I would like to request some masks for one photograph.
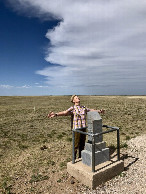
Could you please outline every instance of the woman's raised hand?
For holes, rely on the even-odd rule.
[[[48,118],[52,118],[56,116],[54,112],[51,112],[48,114]]]
[[[100,113],[104,114],[105,112],[105,110],[104,109],[100,109],[99,113]]]

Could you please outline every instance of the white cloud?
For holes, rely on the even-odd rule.
[[[48,47],[48,52],[46,56],[46,60],[52,63],[62,65],[58,66],[55,65],[35,72],[46,77],[46,82],[50,85],[54,86],[54,90],[60,87],[65,87],[68,92],[73,91],[73,87],[83,88],[89,93],[92,91],[87,88],[98,89],[102,86],[103,88],[108,86],[110,89],[115,86],[117,90],[124,86],[129,91],[128,87],[136,87],[138,88],[141,83],[145,88],[146,80],[145,74],[146,66],[146,59],[145,55],[146,51],[146,44],[145,40],[146,36],[146,19],[145,15],[146,5],[146,1],[132,0],[125,0],[121,1],[113,0],[108,1],[106,0],[97,0],[99,1],[91,0],[41,0],[9,0],[9,1],[17,11],[22,11],[30,15],[50,19],[50,16],[61,20],[60,24],[53,29],[47,32],[46,37],[51,40],[52,48]]]
[[[42,88],[49,88],[49,86],[42,86],[40,85],[35,87]]]
[[[0,88],[6,89],[19,88],[21,89],[26,88],[31,88],[33,86],[28,85],[18,86],[6,85],[2,84],[1,83]]]
[[[24,85],[22,86],[17,86],[17,88],[22,88],[20,89],[27,88],[31,88],[31,86],[29,85]]]
[[[14,87],[10,85],[6,85],[2,84],[1,83],[0,88],[9,89],[13,88]]]

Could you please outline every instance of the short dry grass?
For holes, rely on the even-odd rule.
[[[66,165],[68,161],[71,161],[71,146],[72,136],[70,128],[70,117],[61,117],[50,119],[47,118],[47,114],[52,110],[56,112],[65,110],[71,106],[70,101],[70,96],[44,96],[42,97],[0,97],[0,167],[1,165],[0,174],[0,193],[63,193],[64,189],[71,188],[74,193],[81,186],[77,182],[75,186],[70,183],[70,178],[66,171]],[[126,141],[140,134],[145,133],[146,113],[146,97],[129,98],[128,96],[81,96],[82,105],[83,104],[90,108],[102,108],[106,110],[106,114],[102,116],[103,124],[120,127],[121,147],[127,147]],[[116,146],[116,135],[114,131],[112,134],[105,135],[104,138],[108,146]]]

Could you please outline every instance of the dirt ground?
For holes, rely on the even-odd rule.
[[[23,193],[27,194],[32,193],[36,194],[43,193],[41,194],[54,193],[58,194],[63,193],[86,193],[95,192],[83,185],[68,174],[66,168],[67,162],[71,161],[71,150],[72,134],[70,128],[70,117],[61,117],[50,119],[47,118],[47,114],[52,110],[56,112],[65,110],[71,106],[70,101],[70,96],[43,96],[41,97],[0,97],[0,167],[1,165],[0,174],[0,193]],[[120,145],[123,157],[128,149],[128,141],[146,132],[145,126],[146,120],[145,116],[146,114],[146,96],[81,96],[82,105],[83,104],[90,108],[102,108],[106,110],[106,114],[102,116],[103,124],[120,127],[121,144]],[[105,135],[104,139],[109,147],[114,150],[116,149],[116,134],[112,133],[111,135]],[[102,188],[106,185],[102,185],[98,189]]]

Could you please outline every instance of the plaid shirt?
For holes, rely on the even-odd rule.
[[[89,109],[84,106],[73,106],[69,108],[68,111],[73,117],[73,129],[84,127],[86,127],[86,115],[88,111],[89,113],[90,109]]]

